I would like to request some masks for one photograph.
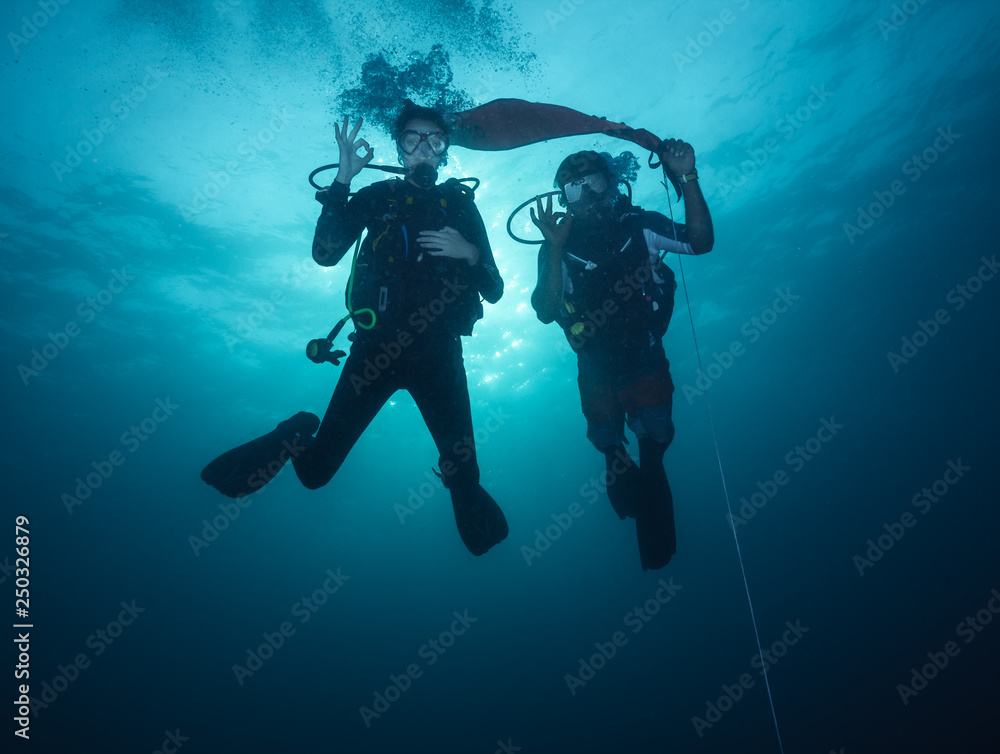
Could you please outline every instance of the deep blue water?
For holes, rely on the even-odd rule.
[[[30,521],[30,677],[30,737],[8,750],[151,753],[181,735],[183,752],[648,752],[779,752],[728,510],[761,493],[736,527],[760,641],[773,660],[768,676],[785,752],[995,752],[1000,624],[998,451],[997,110],[1000,20],[992,2],[602,2],[316,2],[287,0],[16,2],[2,10],[4,123],[0,221],[3,342],[4,600],[14,600],[15,516]],[[286,470],[243,509],[201,483],[199,470],[219,452],[265,432],[297,410],[324,411],[339,370],[307,362],[302,348],[340,318],[348,265],[319,269],[308,255],[317,209],[307,172],[337,158],[332,123],[346,113],[365,115],[377,159],[393,164],[392,143],[382,124],[403,95],[469,106],[505,96],[559,104],[692,142],[716,229],[715,250],[685,261],[673,322],[664,341],[674,374],[676,438],[666,457],[677,513],[679,553],[662,572],[641,572],[632,522],[619,522],[603,494],[589,494],[604,464],[585,438],[573,358],[556,326],[541,326],[527,302],[535,281],[535,251],[506,237],[506,216],[521,201],[550,188],[558,161],[576,149],[622,150],[631,146],[605,137],[576,137],[495,154],[454,148],[445,175],[480,177],[478,200],[507,289],[464,344],[484,484],[507,513],[510,537],[482,558],[471,557],[458,538],[447,494],[431,482],[437,453],[409,396],[401,392],[378,416],[329,486],[310,493]],[[576,503],[584,512],[541,556],[528,561],[525,548]],[[632,190],[639,205],[670,212],[656,173],[644,167]],[[619,633],[614,656],[580,686],[566,680]],[[714,435],[700,384],[692,324],[708,376]],[[663,588],[674,595],[645,620],[635,613]],[[387,79],[362,79],[362,64],[380,55]],[[263,643],[266,661],[241,671]]]

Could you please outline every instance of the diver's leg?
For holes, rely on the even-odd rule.
[[[663,464],[663,457],[674,436],[674,427],[671,414],[673,386],[666,366],[642,376],[628,389],[628,424],[638,437],[641,493],[638,498],[639,508],[636,514],[637,537],[643,571],[664,567],[676,552],[676,536],[672,495]]]
[[[642,570],[657,569],[666,565],[676,552],[676,534],[672,495],[663,464],[663,458],[667,445],[648,438],[638,440],[640,455],[640,475],[644,493],[642,497],[641,509],[636,516],[637,532]]]
[[[320,423],[318,417],[308,412],[300,412],[291,418],[278,424],[276,430],[224,453],[207,465],[200,474],[203,480],[227,496],[237,498],[253,494],[274,478],[288,460],[293,459],[305,450],[303,443],[305,438],[310,439]]]
[[[480,475],[476,454],[469,396],[460,339],[456,336],[435,342],[410,361],[410,371],[405,382],[437,446],[442,480],[450,492],[459,533],[467,548],[475,555],[481,555],[506,538],[509,529],[500,507],[479,483]]]
[[[635,501],[638,490],[638,468],[626,450],[624,433],[625,413],[612,388],[591,375],[588,369],[581,365],[578,380],[582,408],[587,424],[587,437],[597,449],[605,456],[607,480],[606,489],[609,500],[620,519],[635,515]]]
[[[292,459],[296,473],[303,485],[310,489],[315,489],[327,484],[340,467],[349,452],[380,409],[400,385],[395,363],[390,369],[380,371],[372,377],[370,370],[366,378],[366,360],[381,352],[376,345],[360,336],[353,344],[316,437],[310,443],[307,439],[305,450]]]
[[[454,484],[475,485],[479,483],[480,472],[477,461],[467,381],[459,336],[454,336],[428,346],[410,361],[408,376],[403,386],[409,390],[433,438],[439,452],[439,465],[445,486],[451,488]]]
[[[620,519],[636,516],[638,507],[636,502],[641,492],[639,474],[639,468],[622,444],[612,449],[603,450],[606,461],[606,489],[609,500]]]

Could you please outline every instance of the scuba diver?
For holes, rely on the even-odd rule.
[[[437,169],[446,163],[450,132],[439,112],[406,101],[392,132],[405,178],[380,181],[349,195],[349,184],[374,157],[374,149],[358,135],[363,118],[350,131],[347,118],[335,128],[340,157],[334,182],[315,196],[322,206],[313,241],[312,256],[319,265],[333,266],[342,259],[364,230],[368,230],[354,261],[347,293],[349,316],[355,323],[352,345],[322,423],[312,413],[300,412],[265,436],[223,454],[206,467],[201,478],[232,498],[250,494],[269,481],[289,458],[304,486],[314,490],[329,482],[367,426],[390,397],[399,389],[408,389],[438,448],[441,480],[450,492],[459,534],[472,554],[481,555],[508,536],[508,525],[498,505],[481,485],[460,336],[471,335],[474,323],[484,315],[480,295],[491,304],[500,300],[504,288],[472,189],[453,179],[437,184]],[[333,332],[325,343],[326,360],[338,365],[344,351],[330,352]]]
[[[551,194],[543,208],[542,197],[537,197],[530,216],[544,237],[538,256],[538,282],[530,301],[542,323],[558,322],[578,357],[578,382],[588,438],[606,458],[608,498],[620,519],[635,518],[642,570],[663,568],[677,551],[672,498],[662,459],[675,434],[671,413],[673,386],[662,342],[673,308],[674,274],[662,261],[666,252],[695,255],[710,252],[714,243],[712,221],[696,177],[694,149],[684,141],[664,140],[657,151],[664,167],[678,176],[686,209],[686,225],[678,224],[659,213],[644,211],[617,190],[619,182],[605,156],[589,150],[569,155],[558,168],[554,183],[568,212],[553,212]],[[625,421],[638,439],[638,465],[625,448]]]

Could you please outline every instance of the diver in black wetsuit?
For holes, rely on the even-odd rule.
[[[505,538],[509,529],[500,508],[481,486],[460,336],[471,335],[474,323],[484,314],[480,297],[494,304],[504,291],[482,219],[474,203],[472,190],[453,179],[437,185],[437,168],[444,162],[449,143],[447,125],[435,110],[415,106],[408,99],[394,127],[399,160],[407,170],[404,180],[392,179],[363,188],[349,199],[349,183],[375,155],[367,141],[357,138],[362,119],[348,132],[348,121],[335,127],[341,157],[335,183],[316,194],[323,207],[314,238],[313,257],[318,264],[331,267],[343,258],[363,231],[367,229],[349,283],[348,304],[356,329],[351,349],[321,425],[313,414],[300,413],[267,435],[219,457],[202,472],[203,479],[227,495],[239,497],[260,488],[290,457],[300,481],[311,490],[323,486],[332,478],[361,434],[396,389],[409,390],[438,448],[441,479],[450,492],[461,539],[473,554],[480,555]]]
[[[551,196],[544,208],[539,197],[531,217],[544,236],[538,259],[539,280],[530,301],[542,323],[558,322],[578,357],[578,381],[588,438],[606,457],[609,499],[620,518],[635,517],[642,570],[665,567],[676,551],[673,503],[662,460],[674,434],[671,412],[673,385],[661,340],[673,309],[674,275],[661,260],[661,253],[704,254],[714,245],[711,219],[694,170],[694,149],[683,141],[667,140],[661,145],[660,158],[680,178],[686,209],[686,225],[675,224],[661,214],[637,208],[617,190],[618,181],[605,158],[592,150],[567,156],[557,171],[555,183],[569,212],[553,212]],[[625,420],[638,438],[639,462],[637,466],[625,448]]]

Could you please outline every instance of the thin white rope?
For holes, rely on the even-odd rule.
[[[747,598],[759,656],[763,657],[763,652],[748,582],[730,502],[724,469],[714,424],[708,386],[704,390],[710,427],[717,457],[727,509],[729,513],[729,522],[732,529]],[[692,332],[700,374],[704,374],[698,341],[683,268],[682,255],[677,256]],[[777,719],[773,697],[767,672],[767,663],[762,663],[763,674],[780,751],[784,754],[783,744]],[[673,213],[668,184],[664,184],[667,190],[668,204],[671,223],[673,223]],[[676,230],[674,229],[674,240],[676,241]]]

